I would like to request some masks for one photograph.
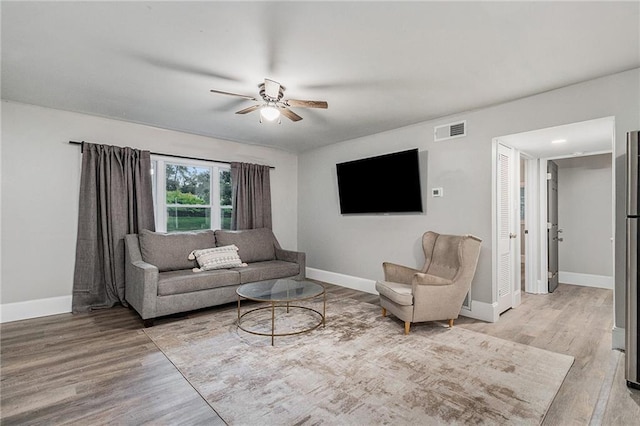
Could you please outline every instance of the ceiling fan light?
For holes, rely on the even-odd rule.
[[[266,105],[261,108],[260,113],[262,118],[268,121],[273,121],[279,118],[280,116],[280,111],[274,106],[270,105]]]

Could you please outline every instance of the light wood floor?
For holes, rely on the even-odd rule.
[[[142,331],[142,324],[137,314],[127,308],[115,308],[89,314],[75,315],[67,314],[10,323],[0,325],[1,343],[1,388],[0,421],[3,425],[20,424],[203,424],[212,425],[224,423]],[[561,285],[553,295],[524,295],[522,306],[504,313],[499,322],[492,324],[460,317],[456,322],[456,326],[537,347],[574,356],[576,360],[545,418],[545,425],[617,425],[640,424],[640,392],[628,390],[624,380],[624,354],[611,350],[612,292],[608,290]],[[377,304],[377,296],[327,284],[328,292],[337,296]],[[191,317],[214,311],[236,309],[233,304],[191,313]],[[157,324],[182,319],[174,317],[158,320]],[[403,326],[398,321],[398,332],[403,333]]]

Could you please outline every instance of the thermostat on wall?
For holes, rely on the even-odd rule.
[[[443,195],[443,188],[439,187],[440,188],[432,188],[432,197],[442,197]]]

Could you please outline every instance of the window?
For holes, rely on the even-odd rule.
[[[231,174],[229,165],[192,160],[179,160],[166,157],[152,156],[152,163],[154,202],[156,225],[157,230],[167,232],[186,231],[206,229],[231,229]]]

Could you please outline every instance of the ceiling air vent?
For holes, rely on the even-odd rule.
[[[446,125],[438,126],[434,128],[434,140],[439,141],[461,137],[466,136],[466,120],[463,121],[452,123]]]

